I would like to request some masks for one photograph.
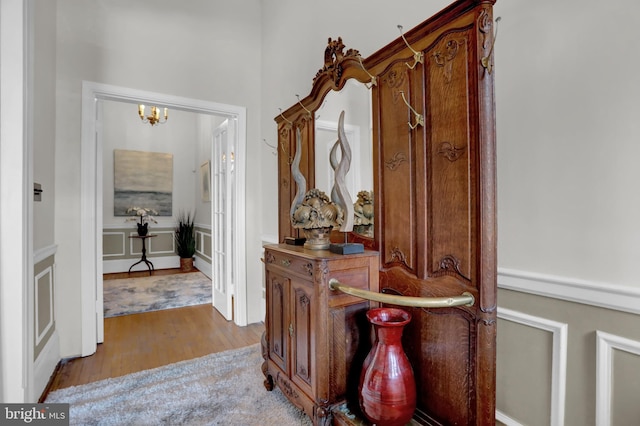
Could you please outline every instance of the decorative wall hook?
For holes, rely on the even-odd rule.
[[[377,77],[370,74],[363,64],[362,57],[358,54],[358,59],[362,68],[365,72],[370,78],[370,83],[368,84],[365,83],[365,87],[369,89],[373,88],[372,87],[377,85]]]
[[[408,124],[411,129],[415,129],[418,125],[423,126],[424,126],[424,116],[420,114],[410,105],[406,99],[403,91],[398,92],[400,93],[404,102],[412,113],[413,113],[416,120],[416,124],[412,124],[409,120]]]
[[[280,109],[279,107],[280,115],[285,121],[291,125],[293,125],[293,122],[288,119],[283,115],[281,107]]]
[[[481,58],[481,65],[486,69],[489,74],[491,74],[492,70],[491,56],[492,56],[493,51],[498,32],[498,23],[501,19],[501,17],[497,17],[495,20],[496,26],[494,34],[492,39],[492,43],[489,51],[487,55]]]
[[[297,97],[298,101],[298,102],[301,106],[307,113],[310,117],[312,114],[312,112],[303,105],[298,94],[294,95]]]
[[[269,147],[272,149],[272,153],[273,155],[277,155],[277,147],[273,145],[269,144],[265,138],[263,138],[263,142]]]
[[[293,159],[289,153],[289,150],[287,146],[286,145],[284,140],[283,139],[280,143],[280,147],[284,156],[287,158],[287,164],[292,164],[293,160]]]
[[[315,120],[319,120],[321,116],[320,111],[323,109],[327,102],[327,99],[325,98],[322,103],[316,110]]]
[[[401,36],[407,46],[412,52],[414,55],[414,61],[413,65],[406,64],[408,68],[413,69],[417,66],[418,63],[423,63],[424,61],[424,56],[422,52],[419,52],[413,49],[408,42],[405,37],[403,33],[403,26],[401,25],[397,25],[398,28]]]

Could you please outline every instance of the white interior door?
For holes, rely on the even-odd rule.
[[[236,216],[235,207],[235,172],[234,168],[235,154],[233,143],[234,138],[229,133],[234,131],[231,120],[226,121],[214,131],[213,140],[212,167],[212,181],[211,185],[213,202],[212,209],[212,266],[213,274],[212,297],[214,307],[228,320],[233,320],[233,302],[236,274],[234,270],[234,258],[233,233],[236,226],[235,220]]]

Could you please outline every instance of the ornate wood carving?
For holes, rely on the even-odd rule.
[[[312,263],[309,262],[304,265],[304,269],[307,273],[309,276],[313,276],[313,271],[314,267]]]
[[[386,84],[391,88],[396,89],[400,87],[404,87],[406,79],[406,68],[401,65],[396,65],[396,67],[390,70],[382,80]],[[395,91],[398,95],[399,98],[399,92]]]
[[[394,247],[391,252],[390,254],[390,258],[392,262],[397,262],[409,267],[406,260],[406,256],[400,248],[396,247]]]
[[[407,157],[405,153],[401,152],[396,152],[392,158],[386,161],[385,162],[385,166],[390,170],[396,170],[402,163],[407,161]]]
[[[438,147],[437,153],[441,156],[447,159],[452,162],[458,160],[464,153],[467,147],[457,147],[451,143],[446,141],[441,143]]]
[[[292,386],[290,381],[278,372],[276,376],[276,381],[279,387],[282,391],[290,400],[294,400],[299,398],[299,394]]]
[[[265,261],[268,263],[272,263],[276,261],[275,257],[271,252],[267,252],[265,255]]]
[[[466,280],[469,280],[469,277],[464,276],[460,269],[460,262],[455,256],[451,255],[447,255],[442,258],[439,262],[439,266],[438,270],[434,272],[434,276],[439,276],[447,274],[451,275],[453,274],[458,275]]]
[[[480,12],[477,19],[477,26],[481,39],[482,48],[486,51],[489,47],[489,42],[491,38],[492,28],[493,28],[492,15],[488,8],[483,8]]]
[[[348,49],[346,53],[344,53],[345,46],[340,36],[337,40],[328,39],[328,44],[325,50],[324,57],[324,65],[317,73],[313,80],[314,85],[319,77],[326,74],[330,80],[337,86],[338,86],[344,71],[343,61],[348,58],[355,58],[361,55],[359,53],[356,49]]]
[[[443,69],[445,76],[447,82],[451,82],[453,69],[452,62],[458,54],[460,46],[465,44],[465,40],[460,41],[453,39],[448,39],[444,45],[444,49],[438,50],[432,55],[436,64]]]
[[[328,265],[326,261],[320,261],[315,264],[315,281],[318,282],[325,282],[326,280],[327,275],[329,272]]]

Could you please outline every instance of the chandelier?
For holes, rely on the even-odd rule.
[[[160,112],[160,108],[153,106],[151,108],[151,114],[145,117],[145,105],[139,103],[138,110],[139,116],[143,123],[149,123],[152,127],[156,124],[164,124],[168,119],[168,108],[165,107],[163,113],[163,121],[161,121]]]

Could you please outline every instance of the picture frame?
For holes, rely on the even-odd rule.
[[[114,149],[114,216],[128,216],[127,210],[134,206],[149,208],[158,212],[156,216],[172,216],[173,192],[173,155],[169,153],[150,152]]]
[[[210,202],[211,200],[210,187],[211,183],[210,166],[210,161],[205,161],[200,167],[201,192],[201,196],[202,202]]]

